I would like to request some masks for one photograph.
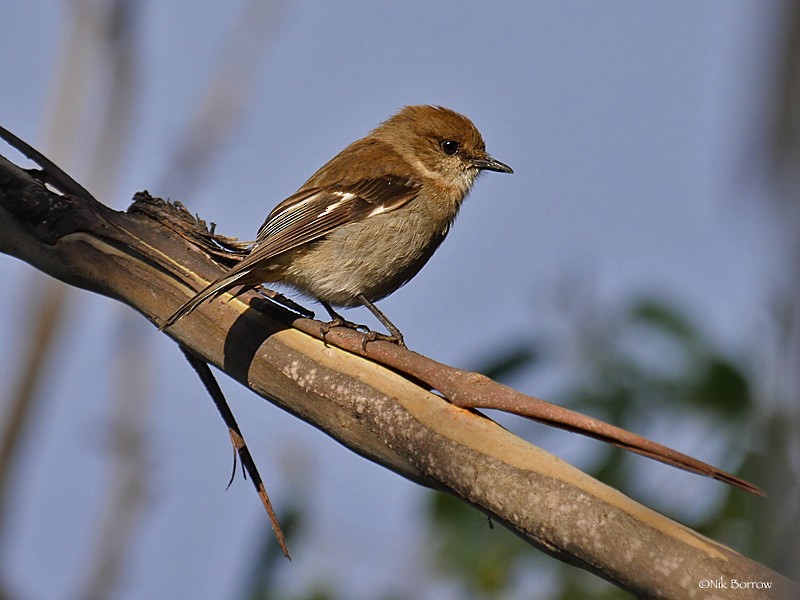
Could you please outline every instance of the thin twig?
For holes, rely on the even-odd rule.
[[[431,389],[439,392],[454,405],[470,409],[493,409],[525,417],[550,426],[587,436],[681,469],[718,480],[758,495],[766,495],[760,488],[738,477],[699,460],[631,432],[575,411],[517,391],[478,373],[466,371],[440,363],[427,357],[385,341],[373,341],[363,346],[363,334],[347,328],[335,328],[322,336],[319,322],[307,319],[298,319],[293,326],[311,335],[349,351],[366,357],[425,384]]]
[[[262,502],[267,512],[277,541],[287,559],[292,560],[281,528],[260,475],[235,418],[208,364],[194,355],[182,345],[181,350],[189,363],[195,370],[215,404],[228,428],[232,443]]]
[[[38,164],[42,169],[36,176],[46,183],[51,185],[63,193],[94,200],[90,192],[77,182],[43,154],[9,131],[0,126],[0,137],[9,144],[32,161]]]

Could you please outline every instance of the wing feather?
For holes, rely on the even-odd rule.
[[[353,184],[339,184],[328,186],[302,189],[285,200],[274,209],[259,230],[257,238],[251,253],[229,271],[196,294],[162,323],[159,329],[164,329],[208,299],[218,295],[238,285],[252,283],[249,275],[275,256],[325,236],[341,226],[400,208],[415,198],[419,193],[421,183],[395,176],[388,175],[359,181]]]
[[[302,190],[276,207],[261,227],[251,256],[257,254],[262,261],[321,237],[341,226],[396,209],[406,204],[418,195],[421,184],[407,179],[394,176],[384,176],[379,178],[367,179],[349,185],[345,184]]]

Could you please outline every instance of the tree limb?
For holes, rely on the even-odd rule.
[[[644,598],[710,597],[700,582],[727,581],[728,589],[714,589],[715,597],[758,598],[800,598],[800,586],[737,553],[637,503],[551,455],[518,438],[474,410],[456,406],[428,390],[446,388],[448,381],[430,381],[431,370],[400,372],[404,367],[386,356],[403,350],[381,342],[368,343],[366,354],[375,359],[381,355],[390,368],[357,354],[361,336],[355,332],[335,329],[328,334],[329,346],[316,337],[318,324],[272,304],[250,291],[230,300],[206,303],[191,316],[176,323],[168,332],[179,343],[273,403],[326,432],[350,449],[422,485],[451,493],[482,510],[533,545],[565,561],[589,570]],[[48,190],[33,174],[0,157],[0,249],[67,283],[120,300],[154,322],[169,315],[194,290],[217,276],[223,268],[197,243],[197,233],[178,208],[141,194],[126,213],[112,210],[89,197],[58,195]],[[487,382],[472,374],[466,374],[468,386],[452,391],[452,395],[480,396]],[[730,589],[732,581],[769,583],[770,589]],[[405,361],[414,363],[416,354],[408,351]],[[483,405],[466,400],[464,406]]]

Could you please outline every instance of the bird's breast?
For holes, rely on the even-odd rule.
[[[392,293],[417,274],[446,236],[452,220],[435,220],[424,214],[400,209],[343,226],[310,245],[308,251],[294,262],[288,270],[286,280],[310,295],[335,305],[346,306],[358,304],[356,296],[363,295],[373,302]]]

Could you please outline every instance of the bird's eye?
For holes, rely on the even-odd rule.
[[[444,140],[440,142],[440,146],[443,152],[448,155],[453,155],[457,153],[460,149],[460,145],[458,142],[451,140]]]

